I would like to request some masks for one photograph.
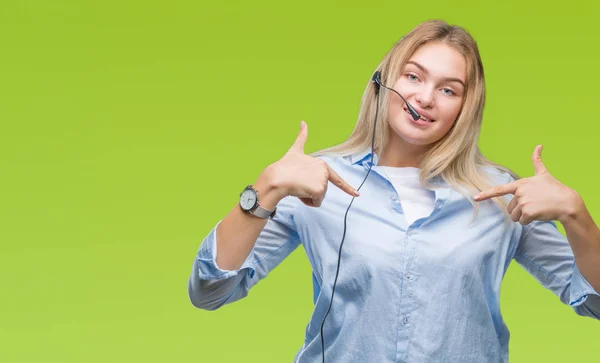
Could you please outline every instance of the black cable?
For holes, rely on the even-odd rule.
[[[330,311],[332,306],[335,289],[339,272],[340,265],[341,259],[341,253],[346,233],[347,219],[348,212],[353,202],[356,197],[354,195],[346,211],[344,219],[344,230],[338,253],[338,259],[336,273],[332,290],[332,294],[330,302],[329,307],[323,319],[321,324],[320,331],[322,347],[322,362],[325,363],[324,350],[324,342],[323,329],[325,321]],[[379,108],[379,96],[376,103],[375,123],[374,123],[372,140],[371,151],[371,160],[368,171],[364,179],[360,185],[356,190],[359,191],[365,182],[371,170],[373,164],[374,150],[374,146],[375,132]],[[381,85],[378,81],[377,83]]]
[[[412,117],[415,121],[419,119],[421,117],[419,113],[415,110],[411,104],[407,102],[404,98],[399,92],[392,88],[390,88],[386,86],[381,83],[377,83],[381,86],[395,93],[403,100],[406,105],[408,110]]]

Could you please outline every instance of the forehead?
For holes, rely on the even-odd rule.
[[[463,55],[453,47],[441,42],[428,42],[419,47],[409,59],[409,60],[417,63],[424,67],[430,73],[435,76],[442,77],[454,77],[466,80],[467,62]]]

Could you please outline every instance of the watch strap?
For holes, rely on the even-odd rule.
[[[274,210],[268,210],[264,208],[259,205],[257,205],[254,209],[250,211],[250,213],[258,217],[263,218],[269,218],[273,219],[276,213],[276,206]]]

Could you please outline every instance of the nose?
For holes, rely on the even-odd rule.
[[[421,107],[426,108],[430,108],[434,106],[434,101],[433,90],[432,90],[427,87],[428,88],[424,87],[420,91],[416,93],[415,98],[417,102]]]

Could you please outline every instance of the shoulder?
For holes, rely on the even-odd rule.
[[[501,167],[491,165],[487,165],[480,168],[483,175],[491,186],[497,186],[505,184],[510,183],[516,180],[515,176],[512,175],[508,170]]]
[[[493,188],[499,187],[503,185],[509,184],[517,180],[517,177],[507,169],[500,166],[489,165],[483,167],[480,169],[483,177],[484,177],[488,187],[484,190],[489,190]],[[506,194],[499,198],[502,199],[505,203],[509,203],[514,196],[511,194]]]
[[[325,149],[312,153],[311,156],[318,158],[327,162],[328,164],[344,166],[351,166],[357,164],[363,164],[371,160],[372,158],[375,164],[377,160],[377,155],[373,153],[370,149],[365,149],[357,151],[343,150],[345,149],[328,148],[330,149]]]
[[[351,155],[345,155],[330,153],[325,153],[312,156],[323,161],[327,163],[331,167],[337,171],[339,170],[343,170],[352,166],[353,158],[355,159],[355,156]]]

